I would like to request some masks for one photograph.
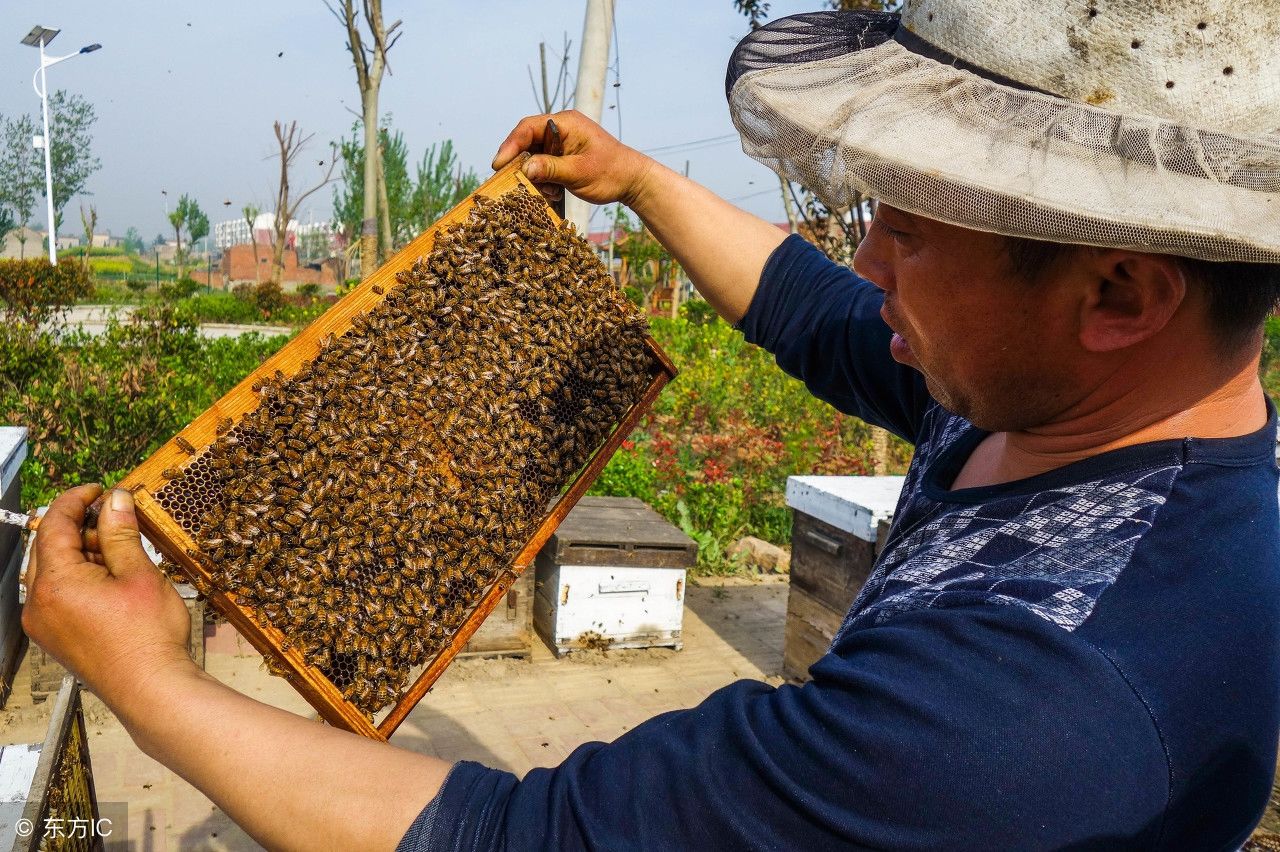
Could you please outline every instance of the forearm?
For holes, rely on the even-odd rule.
[[[662,244],[681,265],[701,294],[727,321],[736,322],[747,312],[768,258],[787,235],[777,227],[725,201],[704,187],[653,161],[629,204]]]
[[[443,783],[450,766],[442,761],[362,738],[266,705],[238,693],[191,666],[152,677],[117,696],[104,697],[141,749],[201,790],[257,841],[271,849],[391,850]]]

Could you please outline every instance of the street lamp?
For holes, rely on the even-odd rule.
[[[52,181],[51,153],[46,71],[48,67],[79,55],[93,52],[101,48],[101,44],[91,44],[74,53],[58,57],[47,57],[44,48],[59,34],[60,30],[36,25],[28,35],[21,40],[21,44],[40,48],[40,65],[33,77],[33,88],[42,102],[43,124],[44,135],[38,138],[39,146],[44,149],[45,161],[47,209],[49,240],[49,257],[51,264],[56,264],[56,240],[54,204]]]

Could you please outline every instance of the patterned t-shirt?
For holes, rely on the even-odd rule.
[[[794,237],[773,253],[741,330],[821,399],[911,440],[917,448],[885,550],[831,646],[803,687],[742,681],[719,690],[694,709],[659,716],[609,744],[584,744],[557,768],[532,770],[524,779],[466,762],[458,764],[401,843],[401,850],[932,849],[1238,849],[1268,799],[1280,725],[1280,548],[1274,409],[1264,430],[1236,439],[1164,441],[1116,450],[1016,483],[956,490],[949,487],[984,433],[931,400],[918,373],[892,361],[879,290]]]

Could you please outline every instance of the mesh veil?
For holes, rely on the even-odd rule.
[[[857,191],[903,209],[973,229],[1067,243],[1131,248],[1217,261],[1280,262],[1280,135],[1241,137],[1176,124],[1160,118],[1121,115],[1033,90],[1014,88],[908,50],[894,38],[896,15],[815,13],[780,20],[750,36],[735,52],[727,78],[731,109],[746,153],[811,190],[835,209],[849,208]]]

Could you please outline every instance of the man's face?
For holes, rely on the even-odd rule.
[[[890,349],[894,359],[923,373],[930,393],[949,410],[990,431],[1015,431],[1049,423],[1079,398],[1081,349],[1076,345],[1076,312],[1062,276],[1049,275],[1035,285],[1018,279],[1009,267],[1003,238],[906,213],[881,204],[869,235],[858,248],[853,269],[886,292],[882,315],[895,333]]]

